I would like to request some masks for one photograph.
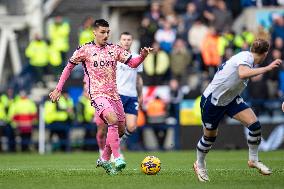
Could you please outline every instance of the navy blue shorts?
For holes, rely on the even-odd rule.
[[[137,115],[138,113],[138,98],[136,97],[132,97],[121,95],[120,94],[120,98],[121,98],[124,110],[124,112],[128,114],[132,114]]]
[[[204,127],[209,130],[216,130],[221,119],[226,115],[230,116],[231,118],[238,113],[248,108],[250,108],[238,94],[238,96],[234,98],[234,100],[227,105],[225,106],[216,106],[211,103],[211,95],[209,95],[206,99],[202,94],[201,102],[200,102],[202,121],[203,127]]]

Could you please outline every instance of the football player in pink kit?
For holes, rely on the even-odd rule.
[[[152,49],[144,47],[140,52],[139,56],[132,58],[131,54],[118,45],[110,44],[107,43],[110,31],[108,22],[102,19],[100,19],[95,21],[94,28],[95,41],[86,44],[78,48],[73,54],[63,71],[55,90],[48,94],[53,102],[59,100],[64,83],[70,75],[72,70],[77,64],[82,63],[84,69],[84,73],[88,79],[88,91],[91,101],[92,106],[94,106],[96,110],[96,116],[98,116],[108,125],[106,142],[102,157],[98,159],[97,164],[98,167],[103,167],[108,174],[115,174],[125,168],[126,164],[122,158],[120,158],[120,148],[119,131],[122,136],[125,129],[125,117],[123,107],[116,86],[116,67],[117,61],[124,63],[131,67],[135,68],[139,66]],[[112,153],[115,159],[115,170],[109,161]]]

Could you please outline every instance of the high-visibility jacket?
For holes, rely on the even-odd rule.
[[[147,106],[147,111],[146,109],[147,116],[151,117],[155,117],[164,116],[166,115],[166,105],[164,101],[160,99],[155,99],[151,101],[150,101]]]
[[[0,126],[4,124],[5,122],[6,124],[7,118],[7,117],[4,104],[0,101]]]
[[[210,66],[217,66],[220,64],[221,60],[221,58],[218,51],[218,36],[212,35],[208,34],[210,35],[207,35],[202,44],[201,51],[202,57],[205,65]]]
[[[10,108],[9,111],[9,116],[11,120],[11,123],[13,127],[28,127],[28,130],[30,130],[32,125],[35,124],[35,123],[37,119],[37,108],[35,103],[31,100],[25,97],[24,98],[20,97],[20,98],[12,103]]]
[[[71,98],[67,98],[66,100],[66,98],[62,96],[57,103],[57,110],[56,117],[55,121],[66,121],[74,119],[74,115],[73,111],[72,112],[68,112],[68,108],[70,110],[73,110],[74,107],[74,104],[72,99]]]
[[[227,33],[229,34],[225,34],[219,37],[218,44],[218,51],[220,56],[223,56],[225,52],[225,49],[231,45],[233,44],[234,36],[233,34]]]
[[[51,102],[52,101],[46,101],[44,104],[44,118],[46,123],[49,124],[53,123],[55,121],[56,117],[56,112],[57,114],[56,108],[56,104]]]
[[[94,40],[93,28],[87,28],[82,30],[81,30],[79,34],[79,45],[83,45]]]
[[[64,22],[60,24],[52,23],[50,24],[48,28],[48,31],[51,43],[58,51],[63,52],[67,52],[69,49],[69,42],[70,26],[68,22]]]
[[[83,95],[82,95],[79,100],[77,116],[78,121],[82,123],[85,122],[91,122],[94,116],[95,110],[96,109],[92,106],[91,105],[90,99]]]
[[[53,103],[50,101],[46,101],[44,105],[44,114],[45,122],[48,124],[50,124],[54,122],[62,122],[66,121],[71,120],[75,117],[74,116],[73,112],[68,112],[68,109],[73,109],[73,102],[71,98],[66,99],[62,96],[57,103]]]
[[[62,61],[62,57],[60,51],[59,51],[52,45],[50,46],[49,47],[49,63],[53,66],[57,66],[61,65],[63,60]]]
[[[144,70],[145,72],[148,76],[159,75],[165,74],[168,69],[170,65],[170,59],[167,53],[163,51],[159,51],[156,55],[156,65],[155,62],[155,55],[152,53],[151,53],[145,58],[143,66],[144,66]]]
[[[7,95],[3,94],[0,96],[0,103],[1,103],[5,106],[3,107],[8,107],[9,105],[9,99]]]
[[[47,65],[49,61],[49,57],[48,46],[46,42],[42,40],[32,40],[26,49],[25,53],[26,57],[28,57],[32,66],[41,67],[45,66]]]
[[[11,121],[8,115],[8,113],[12,103],[14,102],[14,99],[9,99],[9,98],[6,94],[2,94],[0,97],[0,104],[1,102],[4,107],[4,111],[6,112],[4,112],[6,116],[6,117],[5,121],[8,122],[10,122]]]
[[[248,31],[245,31],[240,34],[235,36],[234,43],[235,46],[239,48],[243,48],[241,47],[245,44],[243,43],[248,43],[246,44],[251,45],[253,43],[254,39],[254,35],[253,33]]]

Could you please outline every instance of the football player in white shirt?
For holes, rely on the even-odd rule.
[[[261,141],[261,126],[255,114],[249,106],[245,103],[243,99],[239,96],[247,85],[249,78],[268,72],[280,66],[282,61],[278,59],[274,61],[267,66],[258,68],[254,68],[254,65],[262,63],[266,57],[269,49],[269,42],[262,39],[256,39],[253,43],[250,50],[241,52],[232,57],[220,66],[213,79],[204,92],[200,103],[203,129],[203,135],[197,145],[197,159],[193,166],[195,172],[200,182],[204,182],[209,181],[209,179],[206,168],[205,158],[216,139],[218,130],[218,124],[225,114],[237,120],[249,129],[249,134],[247,140],[249,151],[249,156],[248,165],[249,167],[258,169],[263,175],[269,175],[273,172],[258,159],[258,147]]]
[[[139,106],[141,106],[142,102],[142,94],[143,82],[142,77],[139,73],[143,71],[143,65],[141,64],[136,68],[132,68],[122,63],[118,62],[117,66],[117,70],[116,72],[118,93],[119,93],[122,101],[124,110],[126,117],[126,125],[125,132],[121,130],[120,134],[124,132],[124,134],[121,138],[121,143],[126,141],[127,138],[131,136],[132,133],[136,130],[137,124],[137,115]],[[105,135],[106,133],[104,129],[106,124],[102,121],[97,121],[98,125],[98,130],[96,136],[100,152],[101,153],[104,147],[105,143]],[[120,45],[125,49],[130,52],[130,48],[133,41],[133,36],[128,32],[123,32],[120,36]],[[132,53],[132,57],[137,56],[139,54]]]

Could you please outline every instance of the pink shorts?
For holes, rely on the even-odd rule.
[[[92,106],[95,107],[96,110],[95,115],[95,121],[97,125],[100,125],[102,121],[103,122],[107,124],[105,118],[104,120],[104,116],[109,112],[115,112],[117,116],[118,120],[118,122],[125,122],[125,115],[122,102],[120,101],[122,100],[113,100],[103,97],[98,97],[94,100],[92,100]],[[103,111],[104,113],[104,114],[103,116]]]

